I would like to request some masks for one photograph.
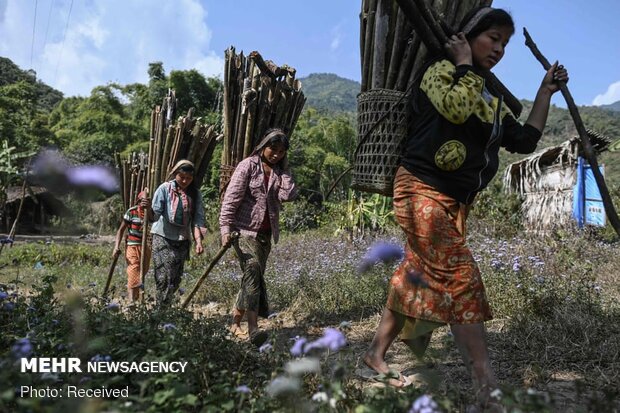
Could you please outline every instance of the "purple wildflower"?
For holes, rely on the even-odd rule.
[[[102,190],[106,192],[115,192],[118,188],[118,183],[117,178],[113,172],[108,167],[97,165],[86,165],[69,168],[65,171],[65,175],[69,183],[77,187],[94,187]]]
[[[419,287],[424,288],[428,287],[428,283],[422,278],[422,272],[416,270],[412,270],[407,272],[406,277],[407,281],[411,284]]]
[[[408,413],[442,413],[438,406],[436,402],[430,396],[426,395],[422,395],[416,399],[413,403],[411,408]]]
[[[359,268],[359,272],[364,272],[374,265],[380,262],[389,263],[402,260],[404,255],[401,247],[394,244],[383,242],[377,242],[371,246],[369,250],[363,258]]]
[[[177,328],[174,324],[170,323],[166,323],[162,325],[163,330],[166,331],[171,331],[177,329]]]
[[[310,343],[304,348],[304,352],[306,353],[315,348],[320,349],[328,349],[335,352],[347,344],[346,338],[342,332],[336,329],[332,328],[326,328],[323,337]]]
[[[237,387],[236,387],[235,391],[239,393],[246,394],[250,393],[251,391],[247,385],[241,385]]]
[[[28,338],[21,338],[12,346],[11,350],[13,354],[16,358],[23,358],[27,357],[31,355],[33,351],[33,346]]]
[[[0,291],[0,301],[4,300],[4,299],[8,298],[9,295],[5,292],[4,291]]]
[[[292,347],[291,346],[290,352],[294,357],[298,357],[304,354],[304,349],[306,342],[307,344],[307,339],[304,337],[297,337],[295,342]]]
[[[70,189],[96,188],[108,192],[115,192],[118,188],[118,181],[116,176],[110,168],[99,165],[92,165],[70,166],[68,161],[57,151],[48,150],[42,152],[36,159],[33,164],[32,173],[33,180],[39,184],[59,193],[65,193]]]
[[[262,353],[267,353],[265,354],[272,352],[273,348],[273,346],[271,343],[267,342],[268,343],[265,343],[259,347],[259,352]]]

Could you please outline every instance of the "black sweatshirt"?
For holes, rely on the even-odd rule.
[[[465,65],[454,66],[449,60],[440,60],[426,70],[415,98],[417,112],[408,137],[404,145],[404,152],[401,163],[407,170],[429,185],[462,203],[470,204],[477,193],[486,187],[497,171],[499,163],[498,155],[500,147],[505,147],[508,151],[526,154],[534,152],[542,133],[528,124],[521,125],[497,96],[484,85],[484,79],[476,73],[473,66]]]

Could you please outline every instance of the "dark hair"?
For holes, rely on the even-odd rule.
[[[504,10],[494,8],[481,18],[481,19],[466,35],[467,40],[470,40],[476,37],[483,32],[489,29],[493,26],[497,26],[510,27],[514,33],[515,27],[514,22],[510,14]],[[463,31],[463,29],[472,18],[482,9],[489,6],[481,6],[471,10],[465,15],[460,23],[458,31]]]
[[[278,143],[282,143],[287,151],[290,145],[288,136],[286,134],[283,129],[279,128],[271,128],[266,131],[264,135],[264,139],[269,137],[268,141],[263,145],[271,147]]]

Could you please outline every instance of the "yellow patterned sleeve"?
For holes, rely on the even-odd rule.
[[[442,60],[430,66],[425,73],[422,79],[420,87],[438,112],[449,121],[455,124],[462,124],[473,114],[477,104],[481,98],[481,94],[484,87],[484,79],[464,66],[455,67],[449,60]]]

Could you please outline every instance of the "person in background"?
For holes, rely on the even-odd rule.
[[[233,323],[230,330],[237,336],[244,336],[241,326],[243,315],[247,315],[248,333],[251,342],[258,347],[267,340],[267,333],[258,329],[258,316],[268,317],[268,303],[264,275],[266,264],[271,248],[271,238],[277,244],[279,237],[279,213],[282,202],[291,201],[296,197],[298,192],[290,171],[286,155],[289,147],[289,139],[282,129],[268,129],[252,154],[237,165],[223,198],[219,222],[223,246],[227,244],[233,231],[239,232],[240,236],[234,246],[243,274],[240,289],[233,312]]]
[[[500,146],[511,152],[527,154],[535,150],[546,122],[551,96],[559,90],[560,81],[568,81],[567,71],[556,62],[544,76],[525,124],[520,124],[503,101],[502,96],[485,82],[481,74],[493,68],[502,58],[514,30],[513,20],[506,11],[489,7],[473,9],[462,21],[458,34],[451,37],[445,47],[447,57],[432,60],[423,67],[412,98],[414,117],[394,184],[394,209],[396,218],[407,237],[405,258],[390,281],[387,303],[374,338],[361,360],[376,373],[387,374],[390,370],[385,361],[386,352],[398,335],[421,358],[436,327],[448,324],[465,363],[470,371],[477,398],[470,411],[502,411],[502,407],[492,400],[490,393],[499,386],[490,361],[483,323],[492,317],[480,272],[466,241],[466,218],[477,193],[487,186],[498,170]],[[408,384],[402,376],[390,380],[390,384],[399,387]]]
[[[142,252],[142,244],[144,217],[144,213],[150,206],[150,200],[143,190],[137,196],[136,204],[125,212],[122,222],[116,234],[115,242],[113,252],[113,258],[121,254],[120,246],[125,230],[129,229],[125,241],[125,257],[127,264],[127,274],[128,280],[127,287],[129,301],[134,302],[139,299],[142,283],[140,271],[140,267]],[[150,248],[148,244],[145,253],[145,272],[148,271],[151,254]]]
[[[198,256],[203,253],[203,234],[205,225],[203,203],[202,197],[198,189],[193,183],[195,170],[193,163],[187,160],[180,160],[172,169],[167,182],[162,183],[155,192],[152,203],[152,208],[154,223],[151,228],[152,244],[153,268],[157,292],[157,301],[159,305],[169,305],[180,284],[183,273],[185,261],[189,259],[190,243],[193,237],[195,244],[195,252]]]

